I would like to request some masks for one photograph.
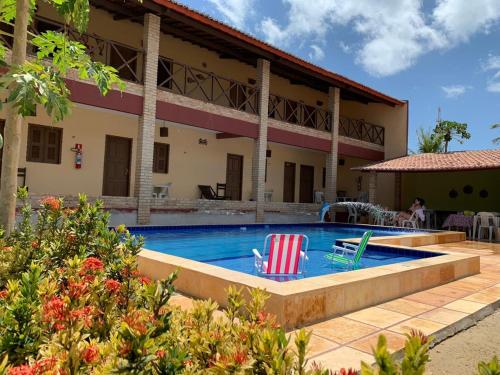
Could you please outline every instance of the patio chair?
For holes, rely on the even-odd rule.
[[[257,272],[263,275],[274,276],[299,275],[305,273],[305,263],[308,259],[307,254],[308,245],[309,241],[307,236],[300,234],[270,234],[266,236],[263,249],[262,254],[256,249],[252,250],[255,257],[254,265]],[[268,255],[266,258],[266,252],[269,243],[269,248]]]
[[[402,221],[402,227],[408,227],[416,229],[420,227],[420,222],[424,222],[425,218],[424,209],[416,209],[412,214],[409,219],[405,220]]]
[[[347,223],[351,223],[351,219],[353,224],[357,224],[358,214],[358,213],[355,207],[348,205],[347,208],[348,212],[348,216]]]
[[[223,196],[219,196],[210,185],[198,185],[198,187],[200,191],[200,199],[217,200],[223,200],[226,198]]]
[[[495,216],[493,213],[487,212],[480,212],[476,215],[478,215],[478,223],[477,221],[478,229],[478,240],[480,240],[482,236],[482,232],[486,229],[488,230],[489,238],[489,242],[491,242],[492,241],[493,233],[495,226]]]
[[[355,266],[359,265],[359,263],[367,246],[369,240],[373,233],[373,231],[369,230],[364,233],[359,244],[357,245],[343,242],[343,246],[333,245],[332,248],[333,252],[325,255],[325,259],[334,262],[349,266]]]

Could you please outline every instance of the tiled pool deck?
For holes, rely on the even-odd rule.
[[[389,349],[395,352],[401,351],[405,339],[404,334],[413,328],[434,336],[438,342],[453,334],[470,326],[500,307],[500,244],[494,244],[466,241],[442,244],[415,246],[419,249],[459,254],[480,255],[480,273],[430,289],[412,294],[305,327],[313,331],[309,355],[310,361],[316,361],[332,369],[347,367],[359,368],[360,361],[372,362],[371,348],[375,345],[379,334],[387,336]],[[178,295],[173,297],[172,303],[188,309],[192,304],[192,299]]]

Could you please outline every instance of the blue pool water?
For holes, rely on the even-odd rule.
[[[355,238],[361,237],[368,228],[357,226],[322,224],[305,224],[303,225],[260,225],[238,226],[163,227],[155,228],[130,228],[132,234],[141,235],[145,238],[145,248],[210,264],[249,274],[254,274],[254,261],[252,249],[257,248],[261,253],[265,237],[271,233],[300,233],[309,236],[308,261],[306,265],[306,274],[299,277],[310,277],[348,271],[345,267],[335,265],[323,258],[330,251],[331,247],[338,239]],[[368,246],[363,256],[361,268],[365,268],[397,263],[434,256],[434,254],[413,250],[388,248],[377,246]],[[408,232],[370,228],[374,230],[373,236],[385,236],[407,234]]]

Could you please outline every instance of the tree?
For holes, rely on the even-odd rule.
[[[500,137],[497,137],[493,139],[493,143],[496,144],[500,144]],[[496,128],[500,129],[500,123],[498,123],[493,125],[492,124],[491,129],[498,129]]]
[[[417,132],[418,144],[418,153],[438,153],[443,152],[444,147],[443,142],[443,137],[437,134],[430,131],[426,131],[424,128],[420,128]]]
[[[435,133],[443,138],[444,146],[444,153],[448,152],[448,145],[452,140],[456,140],[462,144],[464,139],[469,139],[471,136],[467,129],[467,123],[460,123],[452,121],[439,121],[436,126],[434,130]]]
[[[38,0],[0,0],[0,21],[14,26],[13,45],[10,62],[4,46],[0,44],[0,64],[6,66],[8,70],[0,79],[0,93],[6,96],[7,112],[4,131],[4,143],[0,191],[0,223],[8,234],[12,230],[15,220],[18,161],[20,150],[22,119],[34,113],[37,105],[42,106],[54,122],[62,121],[70,112],[71,104],[69,97],[70,93],[64,80],[70,70],[76,70],[81,79],[93,79],[103,96],[116,85],[123,90],[123,83],[118,77],[116,69],[94,61],[86,54],[86,47],[80,43],[69,39],[66,31],[61,33],[49,31],[36,35],[28,31]],[[71,26],[81,33],[86,30],[89,18],[89,0],[44,0],[55,8],[65,21],[65,31]],[[27,60],[26,55],[28,43],[34,47],[36,55]],[[1,30],[1,34],[8,34]]]

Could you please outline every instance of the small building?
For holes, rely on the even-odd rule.
[[[411,155],[355,168],[355,170],[371,174],[370,178],[372,190],[370,197],[371,202],[380,203],[378,198],[377,179],[390,174],[394,176],[395,185],[394,206],[398,209],[404,209],[410,206],[416,197],[420,197],[425,200],[427,208],[445,213],[469,211],[478,212],[482,211],[495,212],[500,212],[500,149],[492,150],[462,151],[444,153],[427,153]]]
[[[234,209],[255,212],[257,221],[263,221],[264,211],[289,212],[317,209],[318,199],[333,201],[338,193],[354,198],[368,192],[368,181],[351,168],[406,155],[408,130],[408,102],[390,96],[340,75],[309,63],[191,9],[171,1],[156,1],[91,0],[89,32],[81,35],[70,29],[70,37],[85,44],[94,59],[115,67],[127,84],[124,92],[113,91],[103,98],[93,84],[79,79],[74,73],[67,81],[74,104],[71,116],[55,125],[41,108],[25,121],[19,164],[25,184],[33,196],[52,194],[66,196],[69,201],[80,192],[103,200],[107,208],[137,210],[137,223],[148,224],[152,211],[196,210],[201,206],[213,209]],[[62,18],[51,8],[40,2],[33,20],[33,32],[62,29]],[[386,205],[393,205],[394,176],[379,178],[378,198]],[[228,200],[200,201],[200,184],[216,188],[218,183]],[[166,198],[153,199],[154,188],[169,190]],[[1,34],[4,45],[10,46],[13,39]],[[76,150],[81,150],[81,169],[76,158]],[[10,25],[1,24],[3,31],[12,32]],[[5,118],[5,110],[1,110],[0,118]]]

